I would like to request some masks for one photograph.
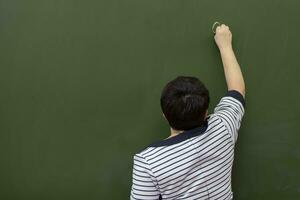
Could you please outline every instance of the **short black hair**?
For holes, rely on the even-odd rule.
[[[162,91],[160,100],[162,111],[164,114],[171,127],[176,130],[188,130],[200,126],[204,123],[205,119],[205,114],[208,108],[210,99],[209,96],[209,92],[205,86],[198,78],[189,76],[179,76],[166,84]]]

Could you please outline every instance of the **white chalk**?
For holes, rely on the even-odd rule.
[[[221,25],[221,23],[216,21],[216,23],[215,21],[212,27],[212,30],[215,35],[216,31],[216,28]]]

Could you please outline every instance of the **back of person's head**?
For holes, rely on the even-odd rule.
[[[176,130],[188,130],[200,126],[204,123],[206,114],[209,104],[209,92],[203,83],[199,79],[195,77],[185,76],[179,76],[171,81],[164,87],[162,92],[160,101],[162,110],[165,116],[171,127]]]

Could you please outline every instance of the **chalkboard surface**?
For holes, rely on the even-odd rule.
[[[214,42],[211,27],[216,20],[228,24],[233,32],[234,47],[245,77],[247,92],[247,108],[236,149],[233,183],[235,200],[295,200],[300,198],[300,159],[299,102],[300,45],[299,38],[300,0],[250,0],[246,1],[230,0],[225,1],[207,0],[80,0],[0,0],[0,200],[71,200],[128,199],[131,185],[132,162],[133,154],[155,141],[168,137],[169,128],[161,113],[159,100],[162,87],[170,80],[179,75],[197,76],[207,85],[211,94],[210,112],[226,91],[226,87],[219,52]]]

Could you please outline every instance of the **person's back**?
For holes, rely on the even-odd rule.
[[[223,26],[217,28],[217,32],[215,38],[220,50],[224,67],[228,89],[228,93],[224,96],[214,110],[213,114],[207,116],[207,110],[209,102],[209,95],[207,90],[203,84],[197,79],[193,77],[180,76],[167,84],[162,93],[161,102],[163,112],[171,127],[171,136],[164,140],[154,143],[134,156],[133,177],[133,183],[131,193],[131,199],[232,199],[231,180],[231,173],[234,156],[234,148],[244,111],[245,102],[244,100],[245,90],[243,78],[231,47],[231,34],[227,26]]]

